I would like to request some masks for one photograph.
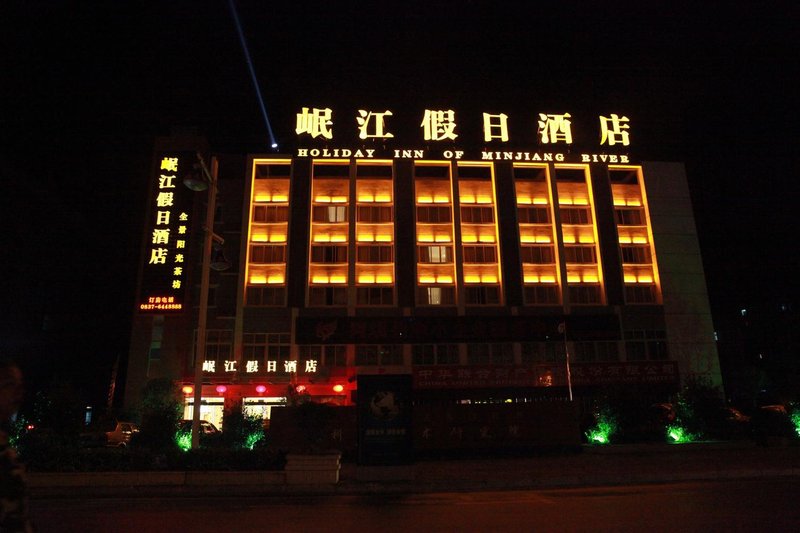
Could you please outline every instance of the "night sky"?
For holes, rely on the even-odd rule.
[[[236,2],[272,127],[279,143],[294,139],[294,115],[303,106],[348,109],[382,107],[408,113],[437,107],[524,114],[567,111],[577,117],[617,111],[636,123],[632,152],[637,159],[686,161],[715,321],[722,321],[740,308],[797,303],[798,244],[794,205],[799,168],[796,94],[799,46],[796,3],[745,4],[716,11],[706,7],[683,7],[673,2],[605,3],[602,8],[558,2],[558,7],[513,8],[502,2]],[[169,134],[172,126],[193,126],[206,135],[215,149],[240,153],[269,151],[267,133],[227,1],[112,2],[12,1],[0,5],[0,176],[3,229],[1,350],[29,361],[34,376],[72,376],[82,387],[106,380],[116,356],[126,354],[133,303],[147,177],[154,136]]]

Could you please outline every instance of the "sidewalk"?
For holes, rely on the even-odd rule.
[[[345,462],[341,467],[339,484],[286,486],[284,472],[152,472],[51,474],[41,473],[28,475],[33,498],[64,497],[107,497],[177,495],[194,496],[211,495],[353,494],[442,492],[492,490],[562,488],[579,486],[640,484],[713,479],[738,479],[783,476],[800,476],[800,446],[757,447],[750,442],[708,442],[677,445],[660,444],[616,445],[604,447],[584,446],[581,453],[527,457],[452,460],[421,460],[412,465],[399,467],[365,467]]]

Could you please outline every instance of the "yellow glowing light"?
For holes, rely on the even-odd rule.
[[[636,244],[645,244],[648,242],[646,237],[640,236],[637,236],[633,237],[633,243]]]
[[[619,236],[619,243],[622,244],[629,244],[633,241],[632,240],[630,236],[621,236],[623,235]]]
[[[533,204],[538,205],[548,205],[548,199],[543,197],[537,197],[533,199]]]
[[[570,283],[579,283],[581,280],[580,276],[573,274],[569,274],[566,280]]]
[[[331,275],[330,278],[330,283],[337,284],[341,284],[346,283],[347,279],[345,275],[338,274],[340,275]]]
[[[360,275],[357,279],[358,283],[365,284],[374,284],[376,281],[375,275]]]
[[[420,276],[419,279],[419,283],[427,284],[431,283],[435,283],[436,279],[434,276],[431,276],[428,275],[424,276]]]
[[[451,237],[448,235],[436,235],[435,238],[435,242],[443,242],[447,243],[451,242]]]
[[[258,234],[253,234],[251,240],[254,242],[268,242],[269,238],[268,235],[257,233]]]
[[[596,283],[600,280],[599,279],[597,275],[588,274],[584,274],[583,279],[584,282],[591,283]]]
[[[464,277],[464,282],[467,283],[478,283],[481,281],[481,277],[477,275],[469,275]]]
[[[393,283],[393,277],[390,275],[381,275],[379,274],[376,278],[376,283],[386,284],[390,284]]]
[[[312,278],[311,282],[315,284],[324,284],[328,283],[329,279],[328,276],[318,275],[313,275]]]
[[[429,234],[418,235],[418,242],[422,242],[425,243],[430,242],[434,242],[434,236]]]
[[[529,205],[533,203],[532,198],[529,196],[518,196],[517,199],[517,204],[520,205]]]
[[[266,284],[268,279],[264,276],[257,276],[255,275],[250,277],[249,283],[252,284]]]
[[[314,202],[321,203],[331,203],[331,197],[328,195],[319,195],[314,198]]]
[[[377,234],[375,240],[378,242],[391,242],[392,240],[392,235],[390,234],[379,234],[378,236]]]
[[[433,198],[430,196],[418,196],[416,200],[418,204],[419,203],[425,203],[425,204],[429,203],[433,203]]]
[[[256,194],[254,200],[255,202],[268,203],[284,203],[288,202],[288,196],[284,194]]]
[[[594,243],[594,239],[592,235],[580,235],[579,237],[579,241],[580,243],[589,244]]]
[[[494,243],[496,238],[492,235],[481,235],[478,240],[482,243]]]
[[[649,275],[640,275],[637,280],[640,283],[652,283],[653,281],[653,277]]]
[[[434,196],[433,201],[435,203],[449,203],[450,201],[450,197],[448,196]]]
[[[451,283],[454,281],[453,280],[452,276],[446,275],[440,275],[436,277],[436,281],[439,283]]]
[[[572,244],[576,242],[575,236],[573,235],[564,235],[563,240],[564,243],[568,244]]]
[[[478,240],[477,236],[473,235],[462,235],[462,242],[467,243],[474,243],[478,241]]]
[[[553,276],[541,276],[540,279],[542,283],[555,283],[556,281],[555,277]]]
[[[481,277],[481,281],[485,283],[497,283],[498,279],[496,275],[484,275]]]
[[[624,282],[627,283],[635,283],[636,281],[637,280],[635,275],[627,274],[625,274],[624,277]]]

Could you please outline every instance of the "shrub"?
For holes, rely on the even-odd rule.
[[[182,414],[182,406],[172,381],[167,379],[156,379],[148,382],[142,393],[140,432],[132,438],[131,446],[142,447],[153,451],[163,453],[177,448],[175,436]]]

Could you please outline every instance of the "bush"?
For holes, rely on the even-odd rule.
[[[225,411],[223,415],[223,424],[224,430],[221,435],[223,445],[233,449],[253,449],[257,443],[261,442],[265,439],[264,426],[264,422],[262,418],[245,414],[243,411],[241,402],[230,405]]]
[[[154,452],[163,453],[177,449],[175,437],[179,422],[182,418],[182,405],[172,381],[167,379],[156,379],[148,382],[142,393],[140,432],[134,436],[131,442],[132,446],[146,448]]]

